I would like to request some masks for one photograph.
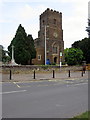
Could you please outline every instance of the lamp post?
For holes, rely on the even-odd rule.
[[[46,64],[46,24],[45,26],[45,66]]]
[[[45,66],[46,64],[47,54],[46,50],[47,52],[46,47],[47,47],[46,44],[46,39],[47,41],[46,35],[47,37],[46,32],[46,28],[50,26],[45,25]]]

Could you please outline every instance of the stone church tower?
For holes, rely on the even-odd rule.
[[[35,45],[37,53],[36,57],[37,58],[33,60],[33,64],[45,64],[45,59],[46,61],[48,60],[51,64],[56,63],[56,64],[60,64],[60,52],[62,52],[63,54],[64,48],[63,34],[62,25],[62,15],[61,11],[60,13],[57,11],[53,11],[51,8],[51,11],[48,7],[47,10],[40,15],[40,31],[38,33],[38,37],[39,38],[35,39]],[[63,60],[63,55],[62,57],[62,62]]]

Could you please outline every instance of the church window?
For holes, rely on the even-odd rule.
[[[45,21],[43,19],[43,25],[45,25]]]
[[[41,60],[41,55],[38,55],[38,60]]]
[[[54,24],[56,24],[56,19],[54,19]]]
[[[55,43],[53,43],[52,48],[53,54],[57,54],[58,52],[58,45]]]
[[[53,53],[56,53],[57,55],[57,47],[55,46],[53,46]]]

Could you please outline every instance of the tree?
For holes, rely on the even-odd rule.
[[[82,50],[83,51],[84,59],[87,63],[90,63],[90,38],[85,38],[80,41],[77,41],[72,44],[72,48],[78,48]]]
[[[75,65],[83,63],[82,62],[83,57],[83,53],[82,50],[75,48],[77,49],[73,48],[66,48],[64,51],[65,59],[65,63],[66,61],[68,65]]]
[[[0,61],[2,61],[4,63],[8,63],[10,60],[10,56],[7,55],[8,52],[5,50],[4,49],[4,48],[1,44],[0,47]]]
[[[36,57],[36,52],[33,39],[31,35],[28,35],[27,38],[27,46],[29,51],[31,55],[31,57],[32,59]],[[31,61],[30,62],[31,64]]]
[[[34,41],[31,35],[28,35],[27,37],[27,35],[24,28],[23,28],[21,24],[20,24],[16,32],[16,34],[12,41],[11,40],[11,44],[8,46],[9,55],[11,56],[12,52],[12,45],[14,45],[14,54],[15,62],[18,64],[26,65],[31,64],[32,59],[35,58],[36,50],[35,52]]]

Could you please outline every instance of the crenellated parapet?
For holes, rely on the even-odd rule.
[[[48,8],[39,16],[42,17],[43,15],[50,14],[48,13],[53,14],[57,14],[55,15],[59,14],[57,15],[62,15],[62,13],[58,11]]]

